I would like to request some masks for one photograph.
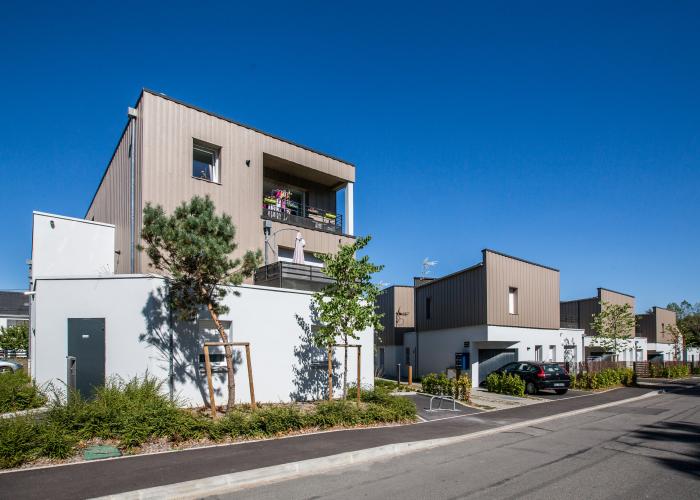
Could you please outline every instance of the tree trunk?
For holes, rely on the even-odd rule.
[[[227,368],[228,401],[227,402],[226,411],[234,407],[235,403],[235,385],[234,370],[232,354],[232,347],[228,345],[229,341],[228,337],[222,324],[219,320],[218,315],[215,311],[211,303],[208,303],[207,306],[211,316],[219,332],[222,342],[225,343],[225,357]]]
[[[347,389],[348,367],[348,346],[347,348],[348,339],[347,335],[344,335],[344,345],[345,343],[344,352],[344,366],[343,389],[343,399],[347,399]]]

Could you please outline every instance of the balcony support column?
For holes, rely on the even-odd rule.
[[[345,212],[344,216],[346,225],[345,232],[349,235],[354,235],[354,199],[353,201],[354,193],[353,194],[354,182],[348,182],[345,187]]]

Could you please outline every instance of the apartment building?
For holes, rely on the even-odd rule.
[[[582,328],[587,336],[597,335],[591,325],[594,316],[600,313],[603,302],[620,305],[629,304],[633,313],[635,309],[635,297],[628,294],[598,287],[596,296],[588,298],[560,302],[560,308],[561,326],[569,328]],[[629,332],[632,337],[634,334],[634,328]]]
[[[594,297],[564,301],[560,302],[560,309],[561,327],[583,329],[585,333],[586,357],[595,359],[611,357],[613,353],[606,353],[603,348],[596,344],[595,339],[597,333],[592,326],[593,318],[601,312],[604,303],[621,305],[628,304],[633,314],[635,310],[635,297],[632,295],[600,287]],[[636,335],[636,330],[633,326],[627,333],[631,340],[628,346],[621,352],[617,353],[617,359],[621,361],[640,361],[646,358],[647,342],[646,338]]]
[[[257,249],[265,250],[267,263],[277,267],[260,270],[259,279],[272,286],[283,282],[277,279],[289,267],[292,271],[299,270],[292,265],[283,267],[277,263],[291,262],[297,232],[301,232],[305,243],[306,264],[320,266],[312,254],[334,252],[339,244],[353,242],[354,218],[353,198],[356,166],[348,162],[278,137],[156,92],[144,89],[133,108],[129,108],[128,121],[87,211],[86,219],[116,226],[116,247],[114,267],[117,273],[140,273],[149,271],[148,257],[137,250],[144,206],[149,202],[162,205],[166,212],[172,212],[179,204],[195,195],[210,196],[219,211],[230,215],[237,230],[238,254]]]
[[[647,359],[650,361],[667,361],[675,359],[676,354],[681,354],[674,352],[675,348],[673,336],[669,334],[669,327],[676,326],[676,312],[660,307],[654,306],[646,313],[637,315],[636,335],[647,339]]]
[[[528,261],[485,248],[482,252],[482,261],[468,268],[440,278],[416,281],[413,289],[415,322],[413,331],[403,332],[403,354],[408,353],[407,361],[414,367],[414,372],[421,376],[433,372],[439,373],[452,368],[470,372],[475,383],[481,382],[490,372],[511,361],[520,360],[564,361],[575,362],[580,356],[581,330],[560,328],[559,307],[560,279],[558,269]]]

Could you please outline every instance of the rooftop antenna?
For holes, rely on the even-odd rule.
[[[434,260],[432,261],[427,257],[423,260],[422,265],[422,277],[427,277],[427,276],[430,272],[432,268],[433,267],[438,264],[438,261]]]

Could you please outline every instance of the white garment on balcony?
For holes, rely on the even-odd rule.
[[[305,264],[304,253],[305,241],[301,233],[302,232],[297,232],[295,243],[293,258],[293,263],[298,264]]]

